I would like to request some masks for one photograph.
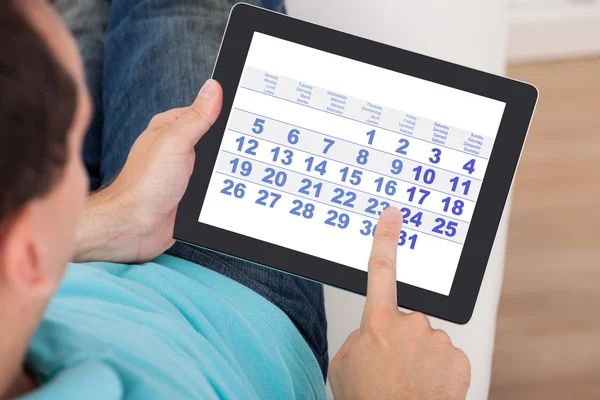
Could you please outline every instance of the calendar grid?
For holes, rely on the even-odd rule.
[[[411,185],[431,191],[437,192],[449,196],[474,203],[477,201],[475,201],[454,193],[448,193],[441,190],[435,189],[429,186],[425,186],[413,181],[409,181],[405,179],[398,178],[397,176],[386,174],[363,167],[356,167],[356,169],[360,169],[395,180],[410,184]],[[260,137],[229,128],[228,130],[239,134],[266,142],[278,145],[278,146],[293,150],[294,148],[284,144]],[[338,160],[305,150],[300,150],[308,154],[322,158],[326,160],[340,162],[340,160]],[[228,151],[222,150],[224,152],[229,153]],[[272,164],[279,166],[277,164]],[[286,169],[281,167],[279,168]]]
[[[385,154],[390,155],[403,160],[408,160],[428,167],[433,166],[437,169],[445,171],[472,180],[481,182],[482,179],[477,178],[454,171],[449,170],[441,167],[410,158],[404,155],[379,149],[373,145],[363,144],[337,137],[321,132],[279,120],[275,118],[263,115],[239,108],[235,108],[235,110],[241,111],[246,113],[264,118],[298,128],[307,131],[315,133],[325,137],[333,138],[344,142],[356,145],[362,148],[365,148]],[[248,134],[229,128],[234,132],[244,134]],[[460,152],[460,150],[449,148],[448,149]],[[394,132],[384,128],[379,128],[379,129]],[[464,154],[469,154],[467,153],[461,152]]]
[[[340,210],[346,213],[351,213],[377,222],[378,218],[362,214],[352,210],[334,205],[306,196],[281,190],[273,187],[255,182],[232,174],[215,171],[215,173],[246,182],[258,186],[268,188],[269,190],[308,200],[313,203],[318,203],[327,206],[328,208],[332,208]],[[439,239],[445,240],[452,243],[460,245],[464,243],[453,240],[409,227],[403,225],[402,230],[414,232],[418,234],[424,234]]]
[[[409,138],[418,140],[423,142],[430,143],[430,141],[414,136],[404,134],[400,132],[377,125],[362,121],[342,115],[334,113],[311,106],[304,104],[298,103],[298,102],[274,95],[269,94],[262,91],[257,90],[244,86],[240,86],[240,88],[278,99],[284,101],[304,107],[325,113],[331,115],[349,120],[354,122],[363,124],[373,128],[376,128]],[[464,154],[468,154],[470,156],[479,158],[485,160],[489,160],[489,158],[456,149],[439,143],[435,143],[436,147],[437,146],[443,147],[447,149],[458,151]]]
[[[219,146],[214,165],[210,156],[211,175],[200,205],[199,222],[299,253],[365,271],[375,233],[385,209],[395,207],[402,215],[403,225],[397,241],[397,254],[406,266],[398,271],[397,281],[445,295],[449,295],[477,207],[485,178],[489,180],[488,168],[506,105],[494,99],[438,83],[320,51],[255,32],[227,112],[225,127],[214,133],[213,144]]]
[[[348,189],[354,192],[359,192],[369,196],[386,200],[398,204],[414,209],[440,216],[445,218],[468,224],[469,222],[465,220],[459,219],[454,216],[443,214],[400,201],[378,194],[369,193],[363,190],[354,188],[354,187],[330,181],[321,177],[317,178],[310,175],[300,173],[291,169],[275,164],[268,162],[260,161],[266,164],[273,166],[285,171],[290,172],[304,176],[313,180],[317,180],[334,185],[341,188]],[[225,150],[221,151],[239,158],[243,158],[251,161],[255,161],[255,159],[236,153]],[[282,189],[275,189],[280,191]],[[287,193],[293,195],[297,194]],[[298,193],[299,198],[301,197]]]

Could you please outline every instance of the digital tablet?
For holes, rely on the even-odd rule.
[[[472,314],[496,233],[538,96],[534,86],[378,43],[248,5],[238,3],[231,13],[213,74],[224,90],[223,109],[217,121],[196,147],[196,163],[187,191],[177,211],[175,239],[265,266],[361,294],[366,294],[367,264],[378,218],[385,207],[396,206],[404,215],[404,225],[398,242],[397,305],[459,323],[466,323]]]

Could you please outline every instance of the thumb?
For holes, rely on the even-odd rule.
[[[215,80],[209,79],[202,88],[191,106],[187,107],[177,120],[173,127],[174,134],[185,138],[185,142],[191,150],[201,138],[210,128],[216,120],[221,110],[223,94],[220,84]]]

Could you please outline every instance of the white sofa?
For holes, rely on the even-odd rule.
[[[506,58],[505,47],[507,30],[508,0],[421,0],[417,1],[387,0],[287,0],[288,11],[292,16],[406,49],[498,74],[504,73]],[[507,230],[507,223],[510,206],[510,201],[506,208],[489,263],[473,317],[469,323],[463,326],[431,318],[434,327],[447,331],[455,344],[466,352],[472,364],[472,382],[467,399],[473,400],[486,399],[489,391],[497,309],[502,280]],[[335,355],[349,333],[358,327],[364,303],[364,297],[326,286],[326,308],[329,324],[328,334],[331,358]]]

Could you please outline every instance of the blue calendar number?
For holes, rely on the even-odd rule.
[[[368,144],[371,145],[373,144],[373,141],[375,136],[376,130],[372,130],[366,133],[366,134],[368,138]]]
[[[452,237],[456,235],[458,223],[454,221],[447,221],[442,218],[436,218],[435,221],[438,225],[435,226],[432,230],[432,232],[442,234],[448,237]],[[442,230],[445,226],[446,230]]]
[[[457,216],[462,214],[463,212],[463,208],[465,204],[462,200],[455,200],[454,203],[453,207],[451,209],[452,214],[457,215]],[[442,202],[444,205],[444,212],[448,212],[450,208],[452,200],[450,196],[442,200]]]
[[[464,196],[468,195],[471,183],[471,180],[466,180],[460,185],[464,187],[463,192]],[[459,178],[458,176],[451,179],[450,178],[450,183],[452,183],[452,186],[451,190],[456,193],[458,186],[459,182]]]
[[[437,148],[433,148],[432,151],[434,155],[433,156],[429,158],[429,161],[434,164],[438,164],[440,162],[441,158],[442,151],[441,150]]]
[[[404,207],[400,210],[403,215],[403,224],[408,224],[410,223],[417,227],[419,227],[422,223],[422,218],[423,214],[422,212],[418,212],[411,216],[412,212],[409,208]]]
[[[356,159],[356,162],[361,165],[365,165],[366,164],[368,160],[369,152],[365,149],[361,149]]]
[[[418,192],[421,195],[417,202],[418,202],[419,205],[422,205],[425,200],[430,194],[431,192],[427,190],[423,189],[419,189]],[[409,189],[408,188],[407,193],[409,193],[409,201],[412,202],[415,200],[417,192],[417,187],[413,187]]]
[[[246,141],[244,136],[242,136],[237,139],[236,138],[236,143],[238,143],[237,151],[244,152],[244,153],[255,156],[256,155],[256,151],[255,151],[258,146],[258,141],[254,139],[250,139],[246,142]],[[247,142],[248,146],[244,151],[243,151],[244,145]]]
[[[368,235],[374,236],[375,231],[376,227],[376,224],[373,224],[373,222],[369,220],[363,220],[362,223],[363,223],[363,227],[360,231],[361,234],[365,236],[370,236]]]
[[[390,171],[392,174],[396,175],[400,174],[403,168],[403,162],[399,159],[394,159],[392,163],[392,167]]]
[[[329,150],[335,143],[336,142],[332,139],[326,138],[323,139],[325,143],[326,144],[324,149],[323,150],[323,154],[327,154]]]
[[[285,150],[281,151],[281,149],[279,146],[272,149],[270,153],[273,153],[273,161],[276,162],[280,162],[284,165],[290,165],[292,162],[293,152],[290,150]],[[282,155],[280,158],[280,153],[282,153]]]
[[[329,210],[327,214],[331,217],[327,218],[324,223],[328,225],[335,226],[339,227],[339,228],[343,229],[347,228],[348,225],[350,221],[350,217],[347,214],[341,213],[338,214],[338,212],[334,210]]]
[[[304,160],[307,165],[307,172],[311,172],[314,169],[314,171],[318,172],[322,177],[326,172],[327,161],[325,160],[324,160],[320,162],[316,162],[314,157],[310,157]],[[314,164],[314,168],[313,167]]]
[[[407,139],[403,138],[398,140],[400,145],[396,150],[396,153],[403,154],[401,155],[406,155],[407,153],[406,149],[409,147],[409,142]]]
[[[257,199],[255,203],[260,205],[267,206],[267,204],[269,208],[273,208],[277,202],[282,196],[280,194],[261,189],[258,193],[260,197]],[[266,201],[269,197],[273,197],[269,204]]]
[[[350,208],[354,208],[354,202],[358,196],[353,192],[349,191],[345,191],[341,188],[337,188],[333,190],[336,194],[331,200],[331,202],[345,206]],[[347,198],[343,201],[344,196]]]
[[[365,212],[376,215],[381,215],[382,211],[389,207],[390,207],[390,203],[383,201],[379,202],[379,200],[375,198],[371,198],[367,200],[369,205],[365,210]],[[381,210],[375,210],[380,206],[381,206]]]
[[[318,198],[320,194],[322,187],[322,183],[318,183],[313,185],[312,181],[309,179],[305,178],[300,182],[304,185],[297,191],[300,193],[304,194]],[[312,190],[314,190],[314,194],[313,195]]]
[[[383,177],[381,177],[375,180],[376,185],[376,192],[380,193],[383,187],[384,191],[387,195],[392,196],[396,193],[396,189],[397,183],[396,181],[390,180],[386,183]]]
[[[296,206],[290,210],[290,214],[301,216],[307,219],[311,219],[313,217],[314,213],[315,207],[313,204],[309,203],[304,203],[300,200],[294,200],[293,203]]]
[[[252,132],[256,134],[258,134],[262,133],[264,129],[264,125],[265,121],[264,119],[256,118],[253,125]]]
[[[409,247],[412,251],[415,248],[418,235],[416,234],[411,235],[413,236],[407,237],[408,235],[406,231],[402,230],[399,237],[398,246],[403,246],[408,243],[409,243]]]
[[[228,179],[227,179],[223,182],[227,185],[221,191],[221,194],[222,193],[229,196],[233,195],[235,197],[239,199],[243,198],[245,194],[245,188],[246,188],[245,184],[241,183],[235,184],[232,180]]]
[[[349,167],[345,167],[340,170],[341,175],[342,173],[342,179],[341,177],[342,182],[346,182],[347,180],[353,185],[359,185],[361,182],[362,171],[357,170],[353,170],[350,174],[350,169]],[[349,175],[351,177],[348,179]]]
[[[289,143],[292,144],[297,144],[299,140],[300,131],[296,129],[293,129],[289,131],[288,138],[287,138]]]
[[[276,171],[272,168],[266,168],[265,171],[268,174],[260,181],[271,184],[275,184],[276,186],[280,187],[284,186],[287,180],[287,176],[285,172],[281,171]]]
[[[474,168],[476,160],[474,159],[472,159],[465,164],[464,163],[463,170],[465,170],[470,174],[472,174],[475,170],[475,168]]]
[[[415,181],[420,181],[422,177],[422,181],[427,184],[431,184],[434,182],[435,178],[436,175],[434,170],[432,169],[423,169],[423,167],[422,166],[418,166],[413,169],[413,172],[415,172]]]
[[[232,173],[236,173],[238,169],[238,164],[240,168],[240,175],[245,176],[245,177],[249,176],[252,171],[252,166],[251,162],[247,161],[242,161],[240,164],[240,160],[237,158],[230,160],[230,164],[232,165]]]
[[[402,230],[399,237],[398,246],[403,246],[408,243],[411,250],[415,248],[418,236],[417,233],[407,238],[408,234],[403,230]],[[374,236],[376,230],[377,224],[375,224],[369,220],[362,220],[363,227],[359,232],[364,236]]]

